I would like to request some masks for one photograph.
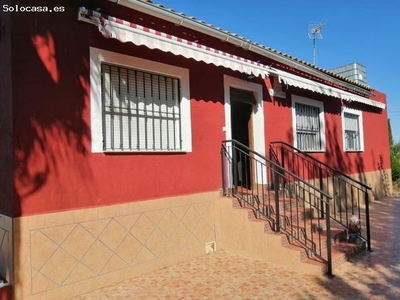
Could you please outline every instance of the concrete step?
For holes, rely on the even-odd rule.
[[[320,250],[320,257],[315,255],[301,244],[282,231],[279,235],[275,233],[272,221],[268,218],[275,216],[270,210],[268,214],[261,214],[257,213],[253,206],[236,198],[232,198],[232,208],[243,211],[247,216],[248,220],[254,223],[262,224],[262,231],[274,236],[280,236],[281,241],[280,244],[281,250],[276,249],[277,254],[281,255],[280,251],[284,248],[296,253],[297,259],[306,266],[299,266],[290,259],[290,264],[281,262],[288,267],[296,265],[298,270],[303,272],[317,274],[322,274],[327,271],[327,266],[325,262],[322,258],[327,257],[326,248],[327,241],[326,240],[327,233],[325,220],[314,218],[312,212],[305,210],[303,216],[297,217],[290,216],[282,217],[281,222],[285,222],[285,226],[287,230],[294,231],[302,243]],[[337,228],[331,228],[332,252],[332,256],[333,266],[336,267],[366,249],[365,241],[359,244],[351,244],[346,241],[340,241],[335,239],[335,235],[339,233],[341,229]],[[283,202],[282,207],[285,208],[285,213],[297,208],[293,205],[285,205]],[[278,263],[280,261],[280,257],[275,257]],[[275,256],[270,254],[270,258]]]

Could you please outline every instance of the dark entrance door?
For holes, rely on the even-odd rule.
[[[236,140],[241,143],[250,148],[252,148],[253,143],[252,138],[252,113],[255,102],[254,94],[251,92],[230,88],[231,112],[231,121],[232,139]],[[248,150],[243,149],[243,151],[238,151],[236,156],[238,163],[238,184],[243,187],[250,188],[251,186],[251,163]]]

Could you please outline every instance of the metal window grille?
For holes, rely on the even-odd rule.
[[[345,149],[347,150],[351,150],[356,151],[361,150],[360,135],[359,116],[357,115],[352,114],[348,113],[344,113],[345,138]]]
[[[311,151],[318,151],[322,150],[321,134],[320,125],[320,111],[318,107],[316,107],[300,103],[295,103],[296,121],[296,130],[297,146],[300,150]]]
[[[103,128],[103,150],[108,151],[173,151],[182,149],[181,136],[180,95],[179,79],[108,64],[102,64],[102,106]]]

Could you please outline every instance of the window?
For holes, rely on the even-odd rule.
[[[324,112],[322,103],[317,101],[294,95],[292,97],[293,120],[294,140],[294,146],[300,150],[305,151],[325,151],[325,141],[324,118]]]
[[[191,152],[191,133],[189,79],[189,73],[186,69],[94,48],[90,48],[91,58],[90,64],[91,84],[91,114],[92,152],[128,152],[145,151],[149,152],[160,151],[166,152],[177,151]]]
[[[362,120],[362,115],[360,111],[350,109],[346,108],[342,108],[342,113],[343,138],[344,148],[345,151],[363,151],[363,141]]]
[[[121,150],[138,150],[161,151],[181,150],[179,91],[179,79],[128,68],[103,63],[102,68],[103,146],[104,151]]]

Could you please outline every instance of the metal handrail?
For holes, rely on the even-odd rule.
[[[304,161],[318,168],[319,168],[319,185],[322,190],[323,183],[323,173],[333,178],[332,183],[336,179],[339,183],[343,182],[346,185],[344,189],[346,194],[346,186],[348,185],[351,192],[351,201],[352,201],[350,209],[351,209],[352,215],[356,209],[353,202],[353,189],[364,194],[365,210],[365,218],[366,236],[360,236],[367,241],[368,250],[371,251],[370,221],[369,202],[369,198],[368,191],[372,189],[367,185],[355,179],[325,163],[283,141],[274,141],[270,143],[270,154],[277,158],[278,157],[273,148],[278,149],[278,144],[282,145],[281,150],[286,149],[287,152]],[[346,228],[348,228],[349,216],[347,212],[344,212],[345,215],[343,219],[341,210],[338,218],[335,211],[329,215],[334,220]],[[284,157],[282,153],[282,161],[277,163],[285,167]],[[331,198],[341,197],[336,194]],[[358,216],[361,217],[361,213],[358,209]],[[329,186],[325,188],[329,191]],[[327,181],[328,185],[329,185],[329,181]],[[324,214],[322,210],[322,215]]]
[[[286,146],[308,158],[312,161],[316,162],[321,165],[334,172],[339,174],[339,175],[364,187],[369,190],[371,190],[371,187],[353,178],[331,166],[317,159],[305,152],[300,150],[301,149],[296,148],[289,144],[283,141],[272,141],[274,142],[270,142],[270,145],[278,144],[282,144]]]
[[[321,219],[315,218],[313,212],[320,209],[320,205],[325,207],[327,213],[329,217],[331,196],[322,190],[306,181],[296,174],[284,168],[278,163],[251,149],[247,146],[235,140],[224,140],[221,149],[222,173],[222,184],[224,195],[228,195],[227,190],[231,190],[233,195],[237,197],[240,203],[245,202],[247,206],[251,207],[255,215],[269,220],[276,232],[283,231],[288,237],[290,241],[295,241],[306,249],[311,256],[317,257],[327,263],[327,274],[332,275],[332,251],[330,225],[330,218]],[[321,235],[325,224],[326,236]],[[310,218],[305,215],[311,213]],[[323,249],[327,251],[323,255]],[[240,191],[237,189],[241,186]]]
[[[247,146],[235,140],[225,140],[221,142],[225,144],[230,142],[240,146],[251,153],[256,155],[272,165],[277,168],[282,168],[282,166],[275,162],[269,159],[255,151],[251,149]],[[289,171],[290,170],[285,170],[285,174],[286,173],[292,177],[300,181],[309,187],[324,195],[327,199],[331,199],[332,198],[330,195],[316,187],[303,180],[303,179],[296,174]]]

